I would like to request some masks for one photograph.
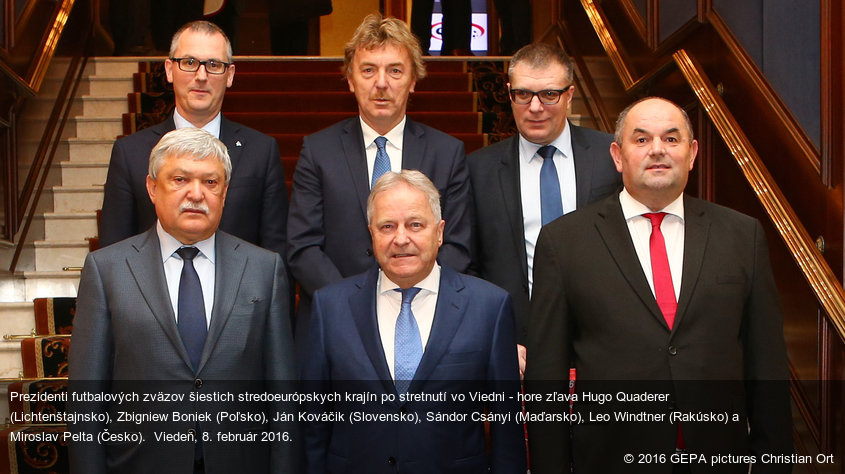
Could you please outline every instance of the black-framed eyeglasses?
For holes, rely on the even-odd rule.
[[[532,101],[534,96],[537,96],[541,103],[545,105],[554,105],[559,102],[563,94],[567,92],[572,86],[571,84],[562,89],[549,89],[538,91],[533,91],[525,89],[510,89],[509,94],[512,101],[519,105],[527,105]]]
[[[229,63],[211,59],[211,60],[202,61],[195,58],[186,57],[180,58],[171,57],[170,60],[176,62],[180,70],[187,72],[196,72],[200,66],[204,66],[207,73],[210,74],[223,74],[232,63]]]

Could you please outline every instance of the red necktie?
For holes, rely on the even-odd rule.
[[[672,329],[677,309],[677,302],[674,290],[665,242],[660,226],[667,213],[646,213],[642,215],[651,220],[652,230],[649,241],[651,262],[656,300],[669,328]],[[684,440],[680,423],[677,424],[678,431],[676,443],[676,449],[683,451],[685,447]]]
[[[642,215],[651,220],[652,230],[649,241],[651,262],[654,288],[656,300],[669,328],[672,329],[677,308],[677,303],[664,238],[660,227],[666,213],[646,213]]]

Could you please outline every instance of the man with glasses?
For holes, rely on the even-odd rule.
[[[524,340],[531,287],[534,249],[541,226],[562,215],[608,195],[621,185],[621,177],[614,167],[609,151],[612,135],[572,125],[567,119],[567,110],[573,98],[574,64],[561,49],[547,44],[537,43],[523,47],[513,56],[508,70],[509,82],[508,86],[514,118],[519,134],[473,153],[468,158],[476,219],[473,269],[483,278],[509,291],[512,297],[519,326],[518,341]],[[525,349],[520,345],[520,365],[524,369]]]
[[[172,83],[175,97],[175,112],[163,122],[116,141],[113,147],[106,184],[100,228],[100,246],[104,247],[149,229],[156,221],[155,209],[147,196],[145,185],[148,158],[151,150],[166,133],[174,129],[190,127],[202,128],[225,143],[231,158],[233,169],[220,228],[249,242],[283,255],[287,212],[287,192],[277,144],[273,138],[227,119],[220,113],[226,89],[232,85],[235,73],[230,42],[220,27],[206,21],[196,21],[185,25],[173,35],[169,58],[165,60],[165,70],[168,82]]]

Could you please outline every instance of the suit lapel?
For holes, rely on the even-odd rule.
[[[581,208],[586,205],[590,193],[593,170],[593,160],[590,148],[591,144],[585,138],[582,133],[580,128],[569,123],[576,177],[576,208]]]
[[[684,248],[681,287],[678,301],[678,305],[673,332],[680,326],[682,320],[698,281],[706,247],[709,237],[710,221],[699,201],[684,195],[684,212],[685,216],[684,229]]]
[[[618,194],[614,194],[603,200],[603,205],[598,208],[598,218],[595,225],[611,256],[615,261],[621,272],[631,287],[651,313],[667,330],[669,329],[651,290],[636,253],[621,207]]]
[[[402,169],[408,169],[421,170],[426,150],[426,142],[424,138],[424,129],[418,125],[409,118],[406,118],[405,128],[403,134],[403,147],[401,165]]]
[[[393,393],[395,390],[385,356],[378,329],[376,307],[376,299],[378,275],[378,268],[373,268],[366,273],[360,281],[356,282],[359,290],[349,298],[351,314],[366,352],[375,370],[387,393]]]
[[[233,170],[237,169],[237,165],[239,162],[244,145],[239,133],[240,126],[221,116],[220,139],[226,146],[228,150]]]
[[[198,371],[200,372],[213,351],[230,316],[247,262],[247,258],[237,250],[240,242],[230,239],[228,235],[222,232],[217,232],[215,239],[215,280],[214,301],[208,333]]]
[[[159,141],[162,136],[171,131],[175,129],[175,122],[172,114],[162,122],[156,125],[150,127],[158,136],[156,143]]]
[[[519,165],[519,145],[518,134],[510,138],[509,150],[501,159],[498,165],[499,188],[502,193],[502,198],[505,208],[505,215],[511,230],[511,236],[521,265],[524,281],[528,282],[527,257],[525,247],[524,222],[521,204]]]
[[[351,180],[355,188],[358,198],[361,211],[366,217],[366,203],[370,190],[366,156],[364,149],[363,136],[359,120],[357,117],[348,120],[343,128],[343,132],[340,137],[347,165],[349,169]]]
[[[465,288],[458,274],[445,267],[441,267],[441,278],[434,319],[426,347],[424,353],[409,389],[410,392],[416,392],[425,381],[429,379],[431,374],[450,345],[462,321],[467,308],[466,297],[460,292]]]
[[[155,226],[145,233],[145,238],[134,246],[137,253],[126,256],[126,261],[138,287],[155,319],[178,352],[187,366],[193,370],[190,360],[179,335],[175,317],[166,283],[159,241]]]

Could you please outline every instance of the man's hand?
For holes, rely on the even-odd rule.
[[[517,348],[519,369],[520,378],[521,382],[524,378],[524,374],[526,365],[527,350],[525,346],[517,344]]]

